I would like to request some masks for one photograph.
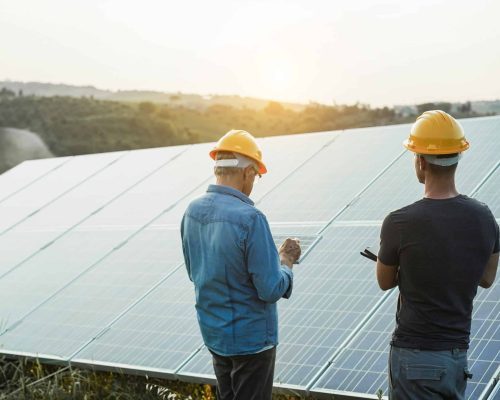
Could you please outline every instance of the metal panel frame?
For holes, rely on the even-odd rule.
[[[499,365],[496,371],[480,395],[479,399],[490,400],[497,400],[496,394],[500,394],[500,365]]]

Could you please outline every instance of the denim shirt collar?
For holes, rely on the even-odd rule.
[[[222,185],[210,184],[207,190],[207,192],[212,192],[234,196],[247,203],[253,206],[254,202],[247,196],[243,193],[238,190],[235,189],[228,186]]]

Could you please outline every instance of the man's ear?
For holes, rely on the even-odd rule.
[[[247,179],[249,178],[252,172],[252,168],[251,166],[247,166],[244,170],[244,178]]]
[[[425,171],[427,168],[428,163],[427,162],[425,158],[422,156],[420,155],[418,156],[419,160],[419,169],[423,171]]]

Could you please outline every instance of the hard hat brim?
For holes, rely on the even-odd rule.
[[[418,144],[416,140],[412,140],[412,137],[403,141],[403,146],[408,150],[418,154],[441,155],[459,153],[466,151],[470,146],[468,142],[464,138],[458,143],[454,143],[448,146],[437,146],[433,147],[428,145],[429,146],[423,146]]]

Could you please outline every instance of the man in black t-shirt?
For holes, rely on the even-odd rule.
[[[478,286],[488,288],[494,283],[499,259],[499,227],[488,207],[483,203],[458,193],[455,187],[455,173],[460,154],[469,147],[460,125],[453,117],[442,111],[428,111],[421,115],[414,124],[409,139],[404,143],[406,148],[415,153],[415,170],[418,181],[426,186],[424,198],[399,210],[390,213],[384,220],[381,231],[381,242],[377,264],[377,279],[382,291],[398,286],[400,292],[397,309],[395,330],[392,337],[389,364],[389,399],[464,399],[467,378],[471,376],[467,367],[467,358],[473,302]]]

